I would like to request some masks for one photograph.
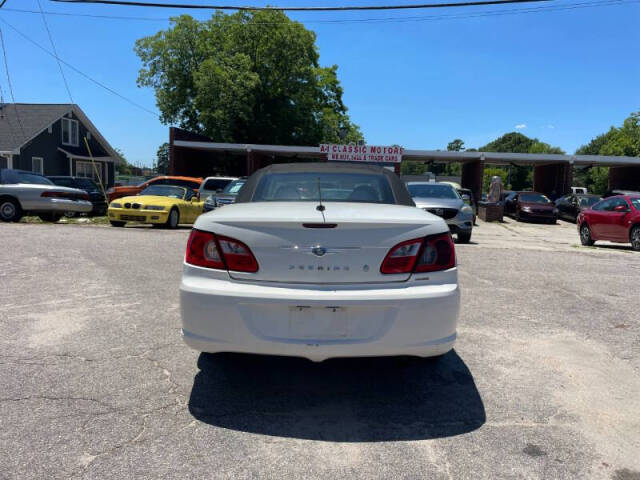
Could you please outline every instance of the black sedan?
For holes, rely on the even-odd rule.
[[[570,193],[558,199],[555,203],[558,210],[558,217],[575,223],[580,212],[585,209],[589,208],[602,199],[599,195],[589,194],[576,194]]]
[[[61,186],[74,188],[86,191],[89,196],[89,200],[93,206],[92,210],[87,214],[90,216],[105,216],[108,206],[103,192],[96,182],[91,179],[81,177],[65,176],[48,176],[47,178],[57,185]]]

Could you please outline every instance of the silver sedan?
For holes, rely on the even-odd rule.
[[[86,192],[78,189],[58,186],[54,184],[44,176],[30,172],[3,168],[0,172],[0,220],[6,222],[16,222],[26,215],[38,215],[42,220],[55,222],[61,218],[65,212],[87,213],[91,211],[92,207]]]

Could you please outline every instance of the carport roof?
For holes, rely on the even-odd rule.
[[[640,166],[640,157],[585,155],[540,154],[522,153],[478,152],[461,152],[430,150],[418,150],[404,149],[403,160],[443,163],[458,162],[464,163],[477,160],[481,160],[487,163],[501,165],[525,165],[570,164],[578,166]],[[284,157],[317,158],[325,158],[326,154],[320,152],[320,146],[294,146],[226,143],[185,140],[174,140],[173,145],[177,147],[242,154],[253,152],[269,155],[276,155]]]

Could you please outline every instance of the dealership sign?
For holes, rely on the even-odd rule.
[[[378,163],[400,163],[402,159],[403,148],[398,146],[351,145],[344,145],[324,144],[320,146],[320,153],[326,153],[329,161],[363,162]]]

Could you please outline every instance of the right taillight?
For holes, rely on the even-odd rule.
[[[429,272],[449,269],[455,266],[455,249],[450,233],[444,233],[423,238],[416,239],[403,242],[393,247],[389,252],[382,263],[380,270],[382,274],[391,274]]]
[[[253,273],[258,271],[258,265],[256,260],[249,248],[243,243],[232,238],[216,235],[212,233],[193,229],[189,238],[186,252],[185,261],[190,264],[207,268],[222,269],[226,269],[234,271],[247,272]]]

